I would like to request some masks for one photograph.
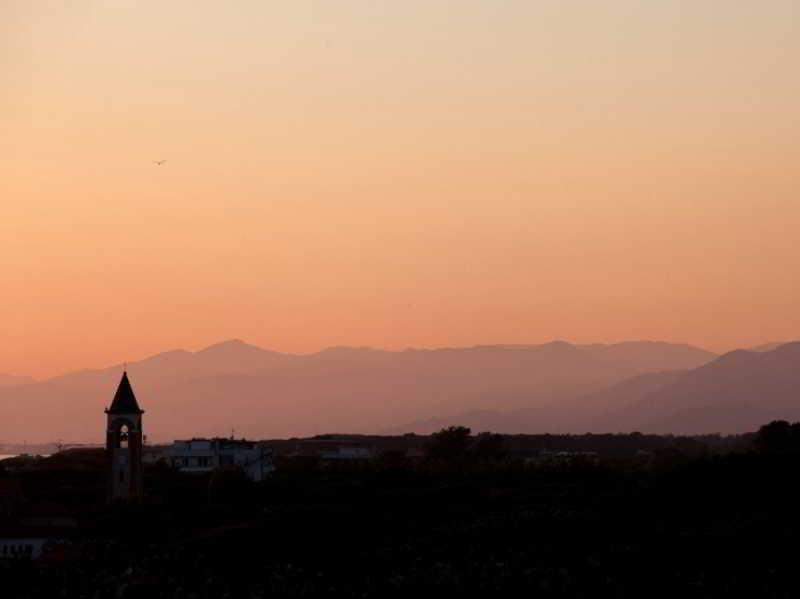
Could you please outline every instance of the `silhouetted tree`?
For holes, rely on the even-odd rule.
[[[221,468],[217,468],[212,474],[209,481],[209,497],[212,501],[226,503],[240,503],[247,500],[251,494],[251,484],[245,473],[241,468],[235,467],[225,467]]]
[[[485,432],[479,434],[476,438],[474,444],[473,453],[476,459],[480,461],[497,461],[505,459],[509,454],[503,435],[495,433]]]
[[[775,420],[766,425],[762,426],[756,434],[754,444],[757,450],[763,453],[789,453],[800,452],[800,423],[795,423],[791,424],[783,420]]]
[[[675,447],[666,447],[657,449],[653,452],[650,465],[654,470],[668,470],[687,463],[690,460],[686,453]]]
[[[296,456],[277,456],[274,461],[276,468],[280,471],[295,473],[305,473],[317,471],[320,467],[320,457],[317,455],[298,455]]]
[[[454,462],[462,459],[466,457],[470,441],[470,429],[462,426],[451,426],[436,433],[432,434],[428,442],[425,447],[425,451],[428,458],[448,462]]]
[[[403,450],[391,449],[382,452],[378,457],[376,463],[379,470],[390,472],[396,472],[410,469],[410,462]]]
[[[686,457],[695,459],[704,457],[708,455],[708,446],[704,443],[696,439],[688,438],[677,438],[674,440],[675,448]]]

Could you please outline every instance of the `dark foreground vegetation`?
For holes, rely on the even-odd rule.
[[[796,597],[800,592],[796,560],[800,531],[800,426],[774,422],[754,436],[731,439],[725,443],[666,443],[659,449],[610,456],[590,453],[520,457],[508,447],[514,440],[495,435],[468,436],[464,429],[451,429],[426,440],[424,455],[412,460],[401,449],[386,450],[374,460],[328,465],[311,456],[282,456],[270,481],[254,485],[233,469],[199,477],[182,475],[161,463],[147,468],[147,501],[136,507],[105,507],[102,457],[87,451],[50,458],[49,466],[1,476],[18,478],[28,501],[59,504],[77,515],[81,526],[71,547],[47,560],[0,560],[1,597],[176,598],[271,597],[408,597],[411,592],[443,596],[614,597]]]

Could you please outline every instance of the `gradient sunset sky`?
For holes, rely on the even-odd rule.
[[[41,376],[136,359],[177,346],[192,349],[235,336],[280,351],[309,352],[331,345],[367,345],[389,348],[544,342],[555,338],[581,342],[651,339],[686,342],[717,350],[800,337],[800,4],[797,0],[729,1],[344,0],[290,1],[2,0],[0,9],[0,371]]]

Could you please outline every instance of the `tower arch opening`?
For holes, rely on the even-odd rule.
[[[120,427],[118,432],[119,444],[119,448],[127,450],[129,446],[129,434],[130,428],[127,423],[123,423]]]

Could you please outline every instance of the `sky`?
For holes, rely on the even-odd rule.
[[[800,4],[795,0],[733,3],[725,1],[424,0],[164,1],[136,0],[0,1],[0,372],[46,376],[239,337],[278,351],[309,352],[333,345],[366,345],[391,349],[548,341],[605,342],[642,338],[686,342],[717,351],[800,337],[800,252],[796,243],[800,224]]]

